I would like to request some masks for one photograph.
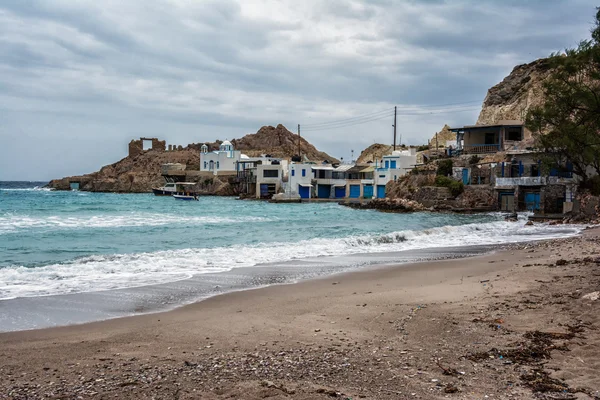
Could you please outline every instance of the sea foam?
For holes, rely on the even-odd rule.
[[[404,250],[509,243],[574,236],[581,232],[584,226],[537,224],[533,226],[524,226],[523,222],[494,222],[440,227],[422,230],[399,230],[392,233],[331,238],[318,238],[292,242],[261,243],[212,248],[192,248],[130,254],[100,255],[74,259],[70,261],[31,268],[23,266],[11,266],[0,269],[0,299],[98,291],[165,283],[185,279],[198,274],[222,272],[238,267],[251,267],[262,264],[309,258],[383,252],[396,252]],[[218,222],[212,217],[199,217],[205,223]],[[172,221],[172,216],[164,221]],[[79,220],[75,224],[83,223]]]

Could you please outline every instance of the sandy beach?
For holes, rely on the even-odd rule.
[[[576,238],[509,246],[490,255],[462,259],[391,266],[336,275],[331,277],[222,295],[172,311],[73,326],[0,334],[0,399],[150,398],[161,399],[405,399],[484,399],[546,398],[551,399],[600,399],[600,300],[595,292],[600,291],[600,230],[593,229]]]

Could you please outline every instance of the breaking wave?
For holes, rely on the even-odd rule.
[[[110,228],[129,227],[175,225],[180,224],[185,226],[219,224],[227,224],[251,222],[263,222],[272,220],[265,217],[243,216],[236,217],[232,216],[227,217],[219,216],[193,216],[173,215],[154,213],[136,213],[122,215],[107,215],[84,217],[47,216],[39,217],[6,214],[0,217],[0,235],[26,229],[68,229],[91,228]]]
[[[68,262],[35,267],[15,266],[0,268],[0,299],[108,290],[112,289],[141,286],[171,282],[188,278],[194,275],[227,271],[237,267],[251,267],[261,264],[327,256],[343,256],[357,254],[398,251],[439,247],[448,247],[510,243],[574,236],[581,232],[584,226],[551,226],[543,224],[525,226],[521,223],[496,221],[487,223],[447,226],[422,230],[408,230],[389,233],[338,238],[321,238],[290,242],[264,243],[212,248],[192,248],[131,254],[99,255],[75,259]],[[201,223],[211,223],[213,217],[197,217]],[[225,222],[219,218],[218,223]]]

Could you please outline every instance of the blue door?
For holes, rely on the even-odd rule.
[[[330,198],[331,192],[331,185],[318,185],[318,198]]]
[[[392,169],[396,169],[396,160],[392,160],[390,163],[390,168]]]
[[[373,196],[373,185],[364,185],[363,196],[366,199],[371,199]]]
[[[468,185],[469,183],[469,170],[466,168],[465,167],[462,171],[462,180],[464,185]]]
[[[385,198],[386,196],[386,186],[384,185],[377,185],[377,198]]]
[[[298,191],[301,198],[305,199],[306,198],[310,198],[310,187],[306,186],[299,186],[299,191]]]
[[[342,187],[336,187],[335,190],[335,197],[338,198],[345,198],[346,196],[346,187],[344,186]]]
[[[359,198],[360,196],[360,185],[350,185],[350,198]]]
[[[540,209],[540,193],[526,193],[525,196],[525,201],[526,209],[529,211],[539,211]]]
[[[268,197],[269,193],[268,184],[260,184],[260,194],[261,198],[263,198]]]

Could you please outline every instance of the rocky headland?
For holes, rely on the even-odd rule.
[[[222,142],[218,141],[210,143],[196,143],[183,147],[167,149],[163,142],[153,139],[153,149],[142,150],[141,141],[131,141],[129,155],[118,162],[102,167],[99,171],[88,174],[52,180],[48,186],[57,190],[71,190],[71,183],[79,183],[79,190],[95,192],[142,193],[151,192],[152,187],[161,186],[164,182],[161,172],[161,166],[168,163],[185,165],[185,180],[198,183],[197,190],[203,194],[226,195],[236,195],[236,187],[230,177],[208,176],[199,173],[200,151],[201,144],[207,144],[210,150],[216,150]],[[288,159],[297,154],[299,147],[301,153],[306,159],[317,162],[327,161],[334,162],[339,161],[326,153],[318,150],[304,138],[298,136],[280,124],[275,127],[271,126],[264,126],[255,133],[231,141],[235,148],[252,157],[266,154],[275,157]]]

